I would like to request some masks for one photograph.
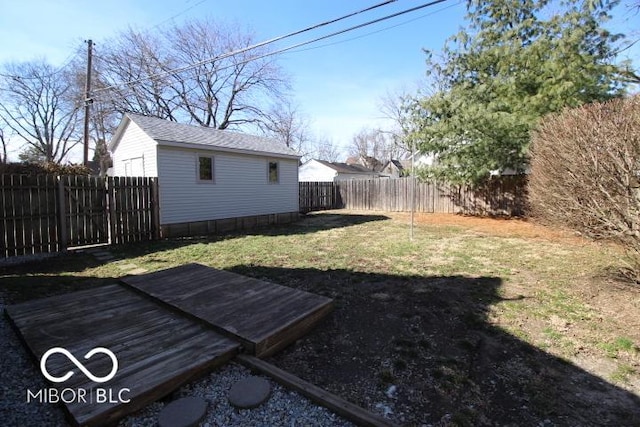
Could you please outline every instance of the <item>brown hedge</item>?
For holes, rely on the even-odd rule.
[[[533,135],[531,154],[531,172],[529,182],[529,202],[532,215],[552,224],[569,227],[591,237],[611,240],[626,246],[635,260],[636,277],[640,277],[640,95],[630,98],[613,100],[608,102],[589,104],[544,118]]]
[[[51,162],[49,163],[12,163],[0,164],[0,174],[40,175],[45,174],[68,175],[90,175],[90,169],[84,165],[78,164],[69,164],[63,165]]]

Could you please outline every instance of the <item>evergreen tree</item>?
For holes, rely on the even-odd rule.
[[[490,171],[510,168],[521,171],[525,169],[531,130],[543,115],[590,102],[606,100],[621,95],[623,87],[615,79],[616,68],[612,62],[614,55],[613,43],[621,36],[609,33],[600,25],[609,18],[610,9],[618,2],[589,0],[580,2],[539,0],[468,0],[468,27],[447,41],[439,63],[429,51],[427,65],[436,87],[433,95],[419,99],[414,105],[413,118],[415,131],[412,136],[413,143],[422,151],[437,154],[438,163],[429,173],[453,182],[478,182],[486,178]]]

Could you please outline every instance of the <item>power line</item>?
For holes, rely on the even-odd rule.
[[[280,36],[252,45],[211,58],[180,68],[150,76],[96,90],[95,93],[122,86],[126,86],[161,77],[186,71],[208,63],[216,61],[240,54],[288,38],[332,24],[340,21],[381,7],[397,1],[398,0],[387,0],[369,7],[326,21]]]
[[[178,17],[186,13],[200,5],[204,3],[209,0],[200,0],[200,1],[193,5],[186,8],[180,12],[170,17],[151,27],[151,29],[154,29],[168,22],[173,20]]]
[[[77,51],[67,56],[67,57],[59,67],[55,67],[55,69],[49,73],[45,75],[41,76],[24,76],[9,74],[0,73],[0,76],[13,79],[32,80],[36,79],[41,80],[50,78],[64,71],[68,65],[72,63],[79,55],[79,50],[75,50]]]
[[[291,50],[326,39],[372,25],[381,22],[419,10],[442,3],[449,0],[436,0],[392,14],[354,26],[306,41],[277,50],[257,57],[256,59],[262,59],[263,57],[270,56],[285,52]]]
[[[363,38],[399,27],[436,14],[441,12],[452,8],[464,3],[464,0],[459,0],[458,2],[429,13],[402,22],[395,25],[390,26],[377,30],[373,31],[354,37],[347,39],[308,48],[295,50],[290,53],[295,53],[302,52],[319,49],[344,43],[356,40]]]
[[[436,0],[386,16],[338,31],[280,49],[246,59],[217,69],[219,71],[234,67],[292,50],[307,45],[361,28],[419,10],[442,3],[449,0]],[[94,94],[120,88],[124,88],[144,81],[166,76],[176,72],[171,70],[166,72],[120,84],[106,87],[95,90]],[[180,68],[178,72],[182,72],[206,63],[236,55],[239,53],[230,52],[207,61],[202,61],[187,67]],[[197,86],[184,92],[182,96],[186,95],[197,89]],[[97,101],[108,101],[103,99]],[[240,50],[244,52],[245,48]]]
[[[137,79],[98,89],[93,92],[96,93],[133,85],[146,81],[184,72],[202,65],[230,57],[294,36],[344,19],[388,4],[398,0],[389,0],[362,10],[300,30],[243,48],[185,66]],[[449,0],[436,0],[398,12],[338,31],[313,39],[295,44],[282,49],[273,51],[233,64],[232,66],[240,65],[284,52],[358,29],[368,26],[422,9],[442,3]],[[229,66],[218,69],[221,70],[231,67]]]

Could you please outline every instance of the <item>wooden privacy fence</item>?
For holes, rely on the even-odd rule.
[[[304,213],[312,211],[331,209],[337,208],[341,201],[338,199],[339,193],[337,190],[337,186],[332,182],[299,182],[299,201],[300,211]]]
[[[153,239],[159,237],[158,197],[157,180],[153,178],[131,177],[112,177],[106,178],[83,176],[66,176],[44,175],[35,176],[17,175],[0,175],[0,252],[4,257],[62,251],[72,247],[109,243],[115,244]]]
[[[517,216],[525,214],[526,195],[525,191],[526,183],[522,176],[496,178],[479,187],[459,186],[433,182],[423,182],[409,178],[358,180],[346,180],[333,183],[300,183],[300,209],[305,212],[316,210],[339,208],[396,212],[411,212],[413,195],[413,208],[416,212],[435,213],[460,213],[476,215],[500,215]],[[331,207],[327,194],[331,194],[333,203]],[[334,190],[328,190],[329,185]]]

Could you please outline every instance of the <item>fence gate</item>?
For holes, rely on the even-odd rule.
[[[111,243],[118,244],[159,239],[158,178],[122,177],[58,176],[54,175],[27,176],[23,175],[0,175],[0,257],[20,256],[46,252],[60,252],[73,247]]]
[[[85,176],[61,176],[59,180],[60,212],[65,212],[61,217],[60,227],[62,240],[66,247],[71,247],[109,243],[109,231],[106,182],[104,178]]]

